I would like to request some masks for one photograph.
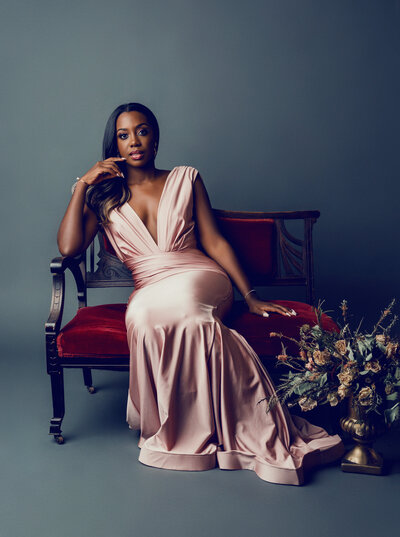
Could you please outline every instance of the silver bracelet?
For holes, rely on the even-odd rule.
[[[247,296],[252,292],[256,292],[256,291],[255,289],[251,289],[251,290],[247,292],[244,296],[244,298],[245,300]]]
[[[72,186],[71,190],[72,194],[73,194],[75,190],[78,183],[81,182],[82,182],[88,185],[89,184],[84,181],[84,180],[79,177],[77,177],[74,184]]]

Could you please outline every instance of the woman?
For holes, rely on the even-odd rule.
[[[183,470],[206,470],[218,466],[222,469],[253,469],[260,478],[270,482],[297,485],[303,484],[305,467],[334,460],[343,455],[344,447],[338,435],[329,436],[324,429],[312,425],[302,418],[290,415],[285,405],[278,405],[268,413],[257,402],[273,394],[274,387],[260,360],[248,342],[237,332],[225,326],[222,321],[234,301],[230,277],[244,297],[251,312],[257,315],[295,315],[294,311],[260,299],[250,285],[231,247],[218,231],[204,183],[197,170],[189,166],[178,166],[170,170],[157,169],[154,162],[159,142],[159,128],[156,118],[148,108],[138,103],[129,103],[117,107],[108,119],[103,142],[103,161],[98,162],[79,179],[59,229],[57,239],[61,255],[76,255],[87,249],[101,225],[119,258],[132,272],[135,288],[128,301],[125,320],[130,351],[130,379],[127,406],[127,421],[130,428],[140,430],[140,462],[154,467]],[[206,255],[198,247],[200,242]]]

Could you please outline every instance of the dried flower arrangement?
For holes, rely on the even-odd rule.
[[[343,399],[352,396],[353,404],[357,405],[367,413],[373,411],[384,416],[387,427],[400,419],[400,343],[389,335],[390,331],[397,320],[397,316],[392,313],[394,299],[384,311],[370,333],[360,332],[361,322],[355,332],[351,329],[348,320],[348,310],[347,301],[343,300],[340,306],[344,323],[339,332],[323,330],[320,321],[323,312],[321,301],[315,309],[316,322],[314,326],[304,325],[300,328],[299,339],[291,338],[279,333],[272,332],[269,336],[281,338],[282,352],[278,357],[278,363],[290,368],[288,374],[284,375],[274,394],[267,401],[267,413],[279,401],[291,407],[298,404],[303,411],[308,411],[320,404],[335,406]],[[289,356],[283,343],[284,338],[296,343],[299,349],[298,356]]]

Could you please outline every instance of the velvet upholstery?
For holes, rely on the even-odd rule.
[[[277,258],[275,250],[276,244],[276,232],[274,220],[266,218],[248,219],[229,217],[218,217],[217,220],[220,231],[229,242],[238,258],[244,270],[249,276],[263,278],[273,277],[276,272],[276,260]]]
[[[267,318],[249,312],[247,304],[242,301],[235,301],[232,309],[229,315],[224,321],[226,325],[242,334],[254,349],[257,354],[271,356],[272,358],[281,353],[282,348],[279,337],[269,338],[270,332],[282,333],[286,336],[298,339],[300,327],[304,324],[315,325],[317,321],[313,307],[305,303],[301,302],[285,300],[271,300],[270,302],[294,309],[298,315],[294,316],[285,316],[275,313],[270,312],[270,316]],[[323,328],[332,331],[339,331],[337,324],[327,315],[323,314],[321,321]],[[298,346],[294,343],[285,339],[282,339],[289,353],[296,353]]]
[[[60,332],[57,338],[57,347],[60,357],[71,358],[83,356],[102,358],[106,359],[112,356],[125,356],[128,364],[129,354],[125,324],[126,303],[84,307],[79,309],[76,315]],[[297,312],[297,316],[285,317],[279,314],[272,313],[266,318],[250,313],[246,303],[242,301],[236,301],[227,317],[222,322],[242,334],[259,355],[274,357],[281,352],[280,338],[269,338],[269,332],[283,332],[286,336],[297,337],[301,325],[306,323],[312,325],[317,321],[312,307],[305,303],[292,301],[277,300],[271,302],[292,308]],[[336,323],[329,317],[324,315],[322,319],[323,327],[332,330],[338,330]],[[290,352],[296,352],[297,346],[293,343],[285,341],[285,345]]]

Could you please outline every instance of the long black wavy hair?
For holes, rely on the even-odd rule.
[[[98,184],[92,185],[87,189],[86,202],[89,207],[94,211],[100,224],[104,226],[109,223],[109,214],[111,210],[122,205],[129,200],[131,195],[125,179],[119,179],[111,178],[102,181]],[[103,160],[112,157],[118,157],[118,150],[116,130],[116,124],[118,116],[124,112],[136,111],[143,114],[152,128],[154,135],[154,141],[157,148],[159,141],[159,126],[156,118],[152,111],[145,105],[135,102],[120,105],[113,111],[107,121],[103,138],[102,156]],[[126,162],[118,162],[118,165],[126,178],[127,175]]]

